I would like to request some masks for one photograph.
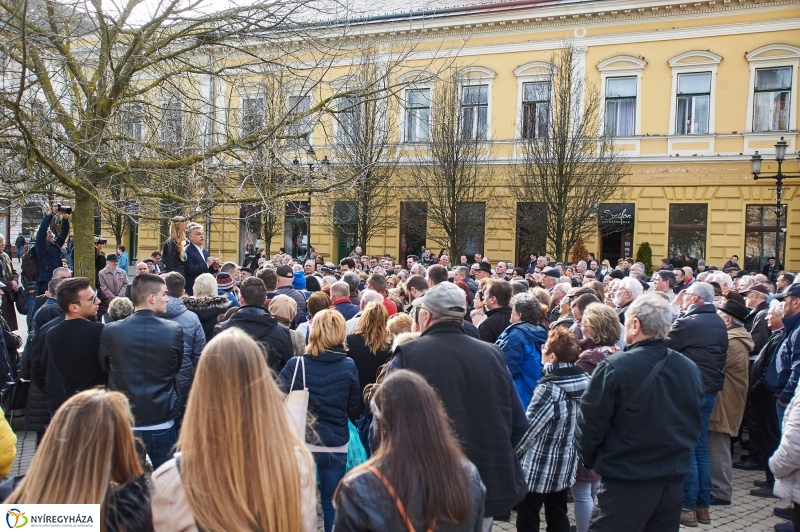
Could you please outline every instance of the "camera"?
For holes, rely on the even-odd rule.
[[[107,239],[103,238],[98,238],[94,244],[105,245],[107,244]]]
[[[60,213],[71,215],[73,211],[72,207],[70,206],[63,205],[59,204],[56,204],[57,210]]]

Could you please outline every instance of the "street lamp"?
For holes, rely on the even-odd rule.
[[[762,159],[757,150],[751,159],[751,171],[755,180],[762,178],[775,179],[776,183],[776,206],[775,210],[776,218],[776,232],[775,255],[777,264],[780,266],[781,262],[780,247],[782,229],[781,225],[782,209],[781,198],[783,190],[783,180],[787,178],[793,178],[800,177],[800,173],[782,173],[782,167],[786,154],[787,144],[783,137],[775,145],[775,157],[778,167],[777,173],[773,175],[761,175],[762,165]],[[800,153],[798,153],[798,165],[800,168]]]
[[[309,145],[306,150],[306,165],[308,168],[308,177],[315,180],[320,173],[323,178],[327,177],[330,171],[330,161],[326,155],[318,165],[315,150]],[[307,234],[308,240],[306,253],[310,256],[311,240],[311,208],[312,190],[311,183],[309,183],[308,194],[308,219]],[[295,157],[292,162],[294,167],[299,170],[300,164],[298,157]]]

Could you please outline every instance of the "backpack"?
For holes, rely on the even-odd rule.
[[[30,246],[28,251],[24,253],[21,259],[21,269],[23,277],[32,280],[38,280],[38,278],[40,267],[40,261],[36,254],[34,246]]]

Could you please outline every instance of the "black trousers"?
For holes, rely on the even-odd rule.
[[[795,531],[800,531],[800,504],[796,503],[793,503],[792,508],[792,523]]]
[[[764,458],[766,479],[770,487],[774,486],[775,478],[769,467],[768,462],[769,459],[779,447],[781,434],[775,405],[775,400],[774,398],[763,404],[759,403],[752,409],[756,414],[756,426],[751,436],[752,443],[757,447],[759,454]]]
[[[597,505],[589,528],[589,532],[677,532],[680,527],[680,520],[683,497],[683,481],[681,477],[649,481],[629,481],[612,479],[603,477],[597,495]]]
[[[529,492],[517,508],[517,532],[540,532],[540,510],[544,504],[547,532],[569,532],[570,524],[567,513],[567,498],[568,488],[557,492],[540,494]]]

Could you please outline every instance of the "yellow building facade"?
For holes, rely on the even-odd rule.
[[[703,258],[711,265],[722,266],[734,253],[750,269],[760,269],[775,248],[775,195],[773,179],[753,180],[749,160],[756,151],[764,157],[763,175],[775,173],[774,146],[782,137],[788,146],[783,172],[798,172],[798,94],[800,62],[800,0],[707,0],[700,2],[608,0],[565,3],[501,2],[370,22],[366,29],[389,46],[404,35],[418,39],[417,49],[408,60],[407,72],[454,58],[464,66],[469,85],[485,87],[481,102],[494,166],[503,180],[491,184],[496,196],[507,196],[518,145],[527,84],[543,80],[542,71],[556,49],[571,43],[589,82],[599,90],[601,102],[600,119],[629,163],[624,196],[598,206],[590,222],[598,227],[586,244],[589,251],[614,261],[621,256],[634,255],[642,242],[649,242],[656,265],[661,257],[692,260]],[[309,229],[305,197],[286,207],[284,232],[270,242],[270,250],[296,251],[309,242],[334,263],[353,246],[333,228],[335,191],[323,198],[311,197]],[[528,249],[517,240],[520,228],[513,209],[490,200],[485,203],[485,219],[502,220],[501,227],[489,223],[475,246],[492,260],[521,261]],[[213,254],[239,263],[245,241],[253,241],[243,205],[228,205],[214,209],[209,220],[209,248]],[[425,198],[408,198],[399,193],[394,206],[386,210],[387,230],[367,244],[366,254],[404,256],[411,240],[439,249],[433,242],[408,237],[403,201],[425,202]],[[796,184],[788,180],[783,188],[785,265],[788,270],[800,270],[800,195]],[[162,233],[156,224],[141,223],[133,242],[140,260],[158,248]],[[321,123],[312,136],[313,149],[321,156],[333,152],[323,131],[336,129]],[[398,110],[397,154],[404,151],[403,128],[406,110]],[[321,85],[311,98],[323,98],[327,89]],[[428,222],[427,234],[438,231]]]

